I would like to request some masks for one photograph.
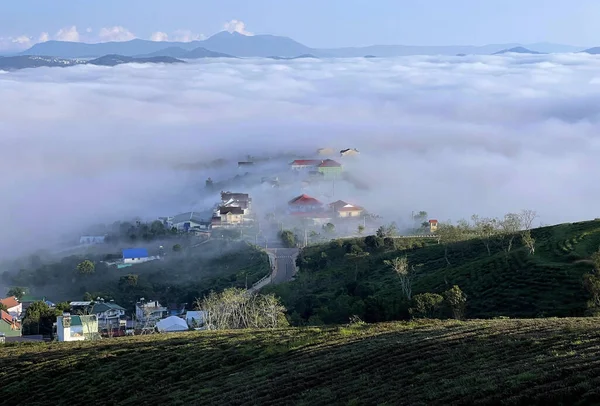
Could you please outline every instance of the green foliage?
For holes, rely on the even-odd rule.
[[[52,332],[52,327],[56,320],[57,315],[62,314],[63,304],[60,309],[58,308],[50,308],[44,301],[38,301],[29,305],[25,313],[23,320],[23,335],[32,334],[50,335]]]
[[[23,287],[19,287],[17,286],[10,288],[7,292],[7,296],[9,297],[13,296],[17,298],[20,302],[24,295],[28,293],[28,289]]]
[[[335,225],[332,223],[328,223],[324,225],[323,224],[323,229],[326,233],[333,234],[335,231]]]
[[[385,265],[383,261],[406,255],[410,264],[423,264],[417,267],[412,285],[413,295],[425,293],[441,294],[457,284],[468,298],[464,318],[490,318],[504,316],[515,318],[546,316],[551,317],[584,316],[588,311],[588,301],[591,297],[582,283],[582,277],[594,267],[592,257],[600,245],[600,220],[538,228],[529,231],[535,240],[535,256],[531,254],[520,238],[515,238],[511,251],[506,253],[506,242],[499,235],[488,238],[462,235],[458,242],[446,243],[433,238],[408,238],[396,239],[396,247],[387,247],[375,236],[344,240],[343,245],[338,241],[306,248],[300,254],[297,262],[300,270],[295,280],[284,285],[267,288],[279,296],[290,313],[298,315],[294,324],[306,324],[313,316],[326,323],[346,323],[351,314],[355,314],[367,322],[375,322],[411,318],[408,309],[413,305],[404,299],[399,280],[393,269]],[[359,261],[346,254],[352,245],[360,246],[369,256]]]
[[[279,236],[285,247],[291,248],[295,247],[297,243],[296,241],[296,237],[292,231],[288,230],[284,230],[279,233]]]
[[[365,229],[364,225],[360,224],[362,225],[358,225],[357,232],[358,230],[358,234],[363,234],[363,233]]]
[[[172,251],[175,252],[179,252],[183,249],[182,248],[180,244],[175,244],[174,246],[173,244]]]
[[[82,275],[90,275],[94,273],[95,271],[95,266],[93,262],[89,260],[84,260],[78,264],[76,268],[78,273]]]
[[[441,316],[440,314],[444,297],[441,295],[433,293],[425,293],[416,295],[412,299],[412,306],[409,311],[412,316],[418,318],[422,317],[427,318],[435,318]]]
[[[8,311],[8,307],[5,304],[1,303],[0,304],[0,310],[2,310],[6,312]]]
[[[448,305],[453,317],[458,320],[462,320],[464,318],[466,306],[467,298],[460,288],[456,284],[452,288],[444,292],[443,296]]]
[[[457,405],[461,404],[568,405],[597,404],[600,372],[593,360],[600,358],[600,337],[595,319],[534,319],[530,320],[436,321],[414,321],[407,323],[389,323],[355,327],[283,328],[275,330],[206,331],[131,337],[72,343],[45,343],[29,345],[5,345],[0,352],[1,398],[11,404],[36,406],[65,404],[65,394],[73,392],[73,384],[84,379],[91,384],[77,387],[75,403],[85,405],[107,404],[216,405],[350,405]]]

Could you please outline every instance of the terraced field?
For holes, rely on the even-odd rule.
[[[3,404],[18,405],[108,404],[117,405],[161,404],[178,405],[452,405],[495,404],[518,405],[585,405],[600,402],[600,320],[591,318],[568,319],[497,320],[459,322],[428,321],[316,328],[293,328],[269,331],[202,332],[113,339],[97,342],[41,344],[0,347],[0,398]]]
[[[582,275],[592,269],[589,257],[600,245],[600,221],[589,221],[541,228],[531,231],[537,242],[535,255],[530,255],[517,237],[511,253],[507,256],[496,242],[492,243],[490,257],[483,242],[475,239],[451,245],[448,250],[449,266],[444,258],[444,247],[431,241],[414,241],[413,248],[395,249],[383,246],[376,249],[366,246],[364,239],[350,241],[371,255],[359,260],[346,256],[346,249],[335,242],[306,249],[299,257],[300,271],[295,281],[271,289],[282,298],[297,324],[318,322],[331,323],[345,323],[353,313],[371,322],[408,318],[407,308],[410,304],[404,303],[397,277],[391,269],[384,264],[384,260],[407,254],[410,264],[419,265],[412,294],[429,292],[440,293],[456,283],[468,296],[467,315],[471,318],[509,317],[580,316],[586,312],[587,295],[582,285]]]

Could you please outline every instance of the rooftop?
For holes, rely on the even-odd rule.
[[[224,214],[228,214],[239,215],[244,214],[244,209],[240,207],[230,206],[228,207],[222,207],[219,209],[219,213],[223,215]]]
[[[8,309],[18,306],[20,304],[16,297],[12,296],[2,299],[0,299],[0,303],[5,305]]]
[[[140,258],[144,258],[148,257],[148,252],[146,248],[135,248],[131,249],[127,249],[123,250],[123,258],[126,259]]]
[[[20,323],[16,321],[16,319],[6,312],[2,310],[0,310],[0,320],[4,321],[9,324],[13,324],[13,323],[18,327],[20,327]]]
[[[438,223],[438,220],[434,219],[430,220],[429,219],[429,223],[434,223],[432,224]]]
[[[339,163],[335,161],[330,159],[325,159],[319,166],[319,168],[328,167],[341,167],[343,166]]]
[[[322,203],[316,199],[305,194],[303,194],[291,200],[288,204],[291,205],[322,205]]]
[[[202,212],[190,211],[192,212],[187,212],[179,214],[175,216],[171,219],[171,223],[176,224],[185,222],[190,221],[197,223],[201,223],[210,220],[211,215],[211,211],[206,211]]]
[[[291,164],[291,165],[304,166],[316,166],[322,163],[323,162],[322,160],[310,159],[305,159],[301,160],[294,160]]]

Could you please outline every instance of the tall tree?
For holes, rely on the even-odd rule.
[[[530,255],[534,255],[535,253],[535,245],[536,241],[535,240],[532,236],[530,230],[525,230],[522,235],[522,241],[524,245],[528,248]]]
[[[514,240],[519,232],[522,228],[522,219],[520,214],[514,213],[507,213],[504,217],[500,222],[500,227],[502,231],[502,237],[504,242],[503,247],[506,253],[510,253],[513,246]]]
[[[443,293],[444,298],[448,304],[454,318],[460,320],[464,318],[466,306],[467,297],[457,285],[454,285],[452,288]]]
[[[491,243],[493,239],[498,233],[498,220],[494,218],[481,218],[477,215],[473,215],[472,218],[474,225],[474,232],[481,240],[485,246],[489,256],[491,256]]]
[[[27,288],[16,286],[18,287],[13,287],[8,290],[7,295],[8,297],[12,296],[16,297],[19,302],[23,297],[23,296],[27,294],[28,290]]]
[[[402,291],[405,296],[410,301],[412,297],[412,286],[413,276],[414,267],[412,270],[409,266],[408,258],[405,256],[401,257],[397,257],[390,260],[384,260],[384,264],[392,268],[398,277],[400,281]]]

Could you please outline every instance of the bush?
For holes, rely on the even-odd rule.
[[[440,312],[444,299],[444,297],[438,294],[432,293],[424,293],[416,295],[412,298],[412,306],[409,310],[411,316],[418,318],[420,317],[431,318],[435,318],[440,316]]]

